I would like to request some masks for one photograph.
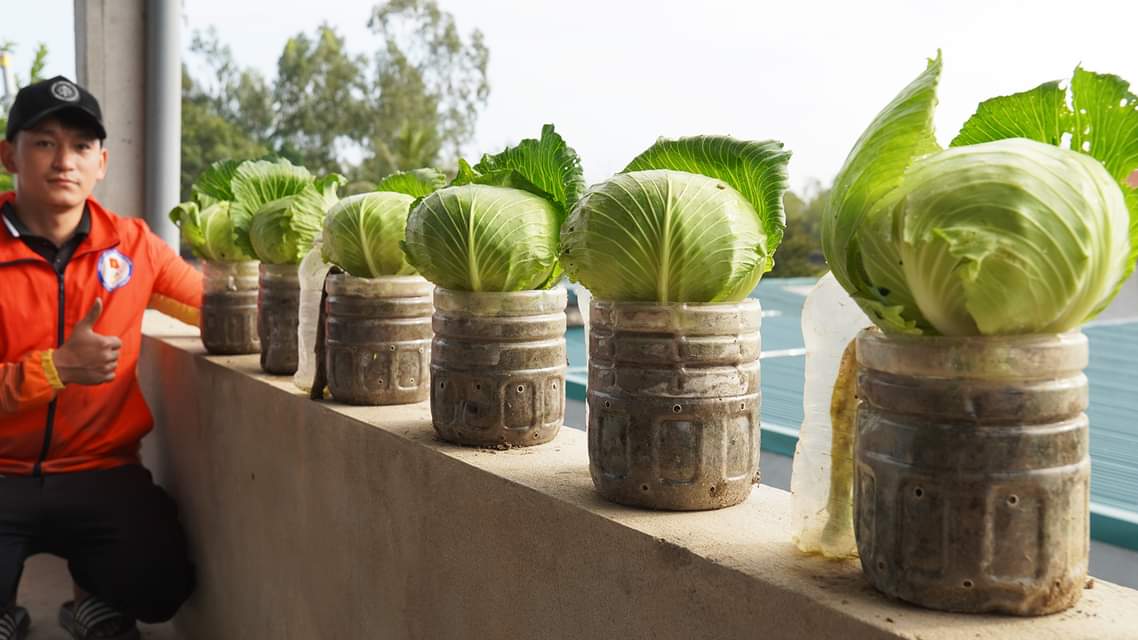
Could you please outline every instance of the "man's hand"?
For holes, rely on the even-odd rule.
[[[101,335],[94,332],[93,326],[102,313],[103,305],[101,299],[96,299],[95,303],[83,319],[74,326],[71,336],[62,347],[58,348],[53,354],[53,360],[61,380],[65,384],[97,385],[108,382],[114,379],[122,342],[118,337]]]

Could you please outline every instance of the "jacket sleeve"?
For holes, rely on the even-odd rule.
[[[48,404],[64,386],[54,365],[52,349],[31,352],[18,361],[0,363],[0,415],[12,414]]]
[[[156,235],[148,231],[147,238],[152,264],[156,272],[156,276],[148,306],[191,325],[199,326],[203,284],[201,273],[186,262],[168,245]]]

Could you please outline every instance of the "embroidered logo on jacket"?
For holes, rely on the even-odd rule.
[[[133,264],[128,258],[116,249],[110,249],[100,254],[98,265],[98,276],[101,283],[107,291],[112,291],[127,284],[131,278],[133,270]]]

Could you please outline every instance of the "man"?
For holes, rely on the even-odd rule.
[[[137,218],[122,218],[104,209],[90,194],[107,169],[106,133],[97,99],[68,79],[58,77],[24,87],[13,102],[0,152],[4,167],[15,176],[16,191],[0,194],[0,640],[24,638],[30,625],[27,611],[15,604],[24,558],[36,553],[51,553],[66,558],[74,584],[74,600],[62,604],[58,619],[74,638],[139,638],[135,620],[154,622],[169,620],[193,589],[193,573],[175,506],[140,464],[139,441],[151,428],[152,420],[136,378],[143,312],[150,305],[196,325],[202,287],[200,275]]]

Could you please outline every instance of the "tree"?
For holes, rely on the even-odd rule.
[[[472,138],[479,110],[486,105],[490,89],[487,78],[489,53],[480,30],[473,31],[468,40],[462,37],[451,14],[440,10],[435,0],[391,0],[374,8],[369,24],[370,28],[385,44],[376,54],[375,117],[366,146],[372,155],[363,163],[363,173],[374,176],[439,162],[451,165],[457,160],[461,147]]]
[[[272,139],[277,153],[314,171],[325,173],[342,171],[339,153],[366,138],[369,128],[369,105],[366,97],[369,92],[366,57],[348,55],[344,39],[326,24],[319,27],[313,38],[301,33],[288,40],[278,62],[277,78],[272,91],[276,114]]]
[[[190,200],[192,183],[202,171],[215,161],[228,158],[256,158],[269,154],[268,148],[230,119],[221,114],[208,96],[197,87],[187,71],[183,66],[182,75],[183,98],[182,103],[182,141],[180,186],[181,200]]]
[[[48,51],[45,43],[39,43],[35,51],[28,75],[28,82],[33,83],[42,80],[42,74],[45,67]],[[12,176],[0,166],[0,192],[11,191],[14,187],[14,182]],[[6,41],[0,44],[0,56],[10,55],[16,48],[15,42]],[[6,131],[7,121],[7,111],[8,105],[4,105],[3,113],[0,113],[0,131]],[[15,78],[17,87],[23,86],[20,76],[16,74]]]
[[[821,248],[821,221],[826,201],[829,195],[829,189],[823,189],[816,183],[807,188],[804,198],[788,191],[784,198],[784,208],[786,212],[787,223],[783,240],[774,256],[775,264],[768,277],[817,277],[828,271]]]
[[[355,180],[345,191],[370,190],[378,179],[394,171],[433,165],[453,166],[463,145],[472,138],[478,113],[488,98],[487,68],[489,53],[478,30],[464,38],[451,15],[439,9],[435,0],[389,0],[374,7],[368,26],[381,42],[372,55],[351,54],[342,35],[325,23],[312,34],[299,33],[286,41],[271,83],[255,72],[237,65],[230,49],[219,41],[215,30],[194,33],[190,50],[193,59],[183,83],[183,193],[187,195],[193,177],[212,161],[227,157],[242,158],[272,153],[319,173],[340,172]]]

